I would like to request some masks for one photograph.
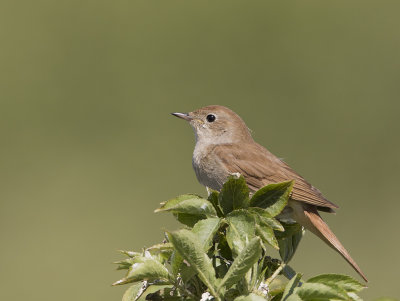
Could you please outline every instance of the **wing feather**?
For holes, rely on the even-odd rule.
[[[295,180],[291,198],[295,200],[318,206],[320,210],[331,212],[338,206],[324,198],[320,191],[314,187],[298,174],[294,171],[284,162],[260,145],[255,143],[245,145],[229,144],[216,145],[213,150],[221,162],[230,173],[239,173],[243,175],[247,182],[251,190],[255,191],[269,184],[291,180]]]

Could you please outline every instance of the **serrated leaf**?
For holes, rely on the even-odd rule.
[[[155,280],[162,281],[168,283],[171,276],[165,266],[158,261],[150,257],[141,257],[136,259],[136,263],[132,264],[126,276],[122,279],[114,283],[113,285],[119,285],[134,282],[147,280],[151,281]]]
[[[243,249],[255,235],[255,223],[254,216],[246,210],[235,210],[229,214],[226,218],[228,225],[229,225],[226,231],[226,238],[229,245],[235,258]]]
[[[125,292],[123,296],[122,301],[135,301],[138,294],[142,287],[142,282],[137,282],[128,288]]]
[[[284,208],[287,204],[291,191],[293,187],[293,181],[284,182],[275,184],[270,184],[266,186],[255,192],[253,196],[250,200],[250,207],[257,207],[265,209],[272,217],[277,216]]]
[[[255,225],[256,229],[256,235],[258,235],[262,240],[270,245],[276,249],[279,249],[278,243],[274,235],[274,233],[273,229],[272,229],[267,226],[263,226]]]
[[[207,219],[201,220],[195,224],[192,230],[192,232],[196,234],[198,240],[201,244],[203,246],[203,250],[206,251],[211,247],[213,239],[215,234],[218,230],[221,222],[220,218],[209,218]]]
[[[301,299],[305,301],[310,300],[329,300],[333,299],[346,300],[348,295],[343,295],[342,291],[337,290],[330,286],[320,283],[303,283],[303,285],[295,290],[295,292]]]
[[[295,290],[298,286],[299,285],[302,274],[296,274],[288,283],[285,288],[282,298],[282,301],[287,301],[290,296],[293,295]]]
[[[252,266],[257,262],[261,255],[261,245],[259,237],[255,237],[247,244],[238,256],[233,262],[228,271],[222,280],[218,288],[219,292],[223,288],[228,289],[243,277]]]
[[[175,248],[180,254],[190,265],[193,269],[197,272],[198,276],[209,289],[212,294],[216,297],[215,285],[216,281],[215,272],[211,260],[203,250],[203,247],[198,240],[196,235],[192,232],[185,229],[174,232],[168,233],[169,241],[173,244]]]
[[[267,300],[267,299],[260,296],[256,294],[252,293],[246,296],[240,296],[234,299],[234,301],[263,301]]]
[[[264,209],[256,207],[251,207],[247,209],[249,210],[249,211],[256,215],[258,222],[264,225],[266,225],[275,230],[280,231],[284,231],[284,228],[280,222],[276,219],[271,216],[269,212]]]
[[[235,209],[242,209],[248,207],[249,197],[249,189],[243,176],[241,176],[238,178],[234,176],[229,176],[227,181],[224,184],[219,195],[219,203],[222,208],[225,215],[229,213]]]
[[[365,288],[366,287],[350,276],[337,274],[323,274],[311,278],[306,282],[309,283],[321,283],[329,286],[329,285],[333,284],[340,287],[346,291],[349,292],[358,292]]]
[[[213,206],[209,201],[198,196],[190,194],[185,194],[187,195],[182,195],[170,200],[166,202],[159,208],[154,211],[157,212],[170,211],[174,213],[185,214],[200,215],[204,215],[208,217],[216,217],[216,211]]]

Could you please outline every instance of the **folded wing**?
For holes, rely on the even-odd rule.
[[[333,212],[338,206],[324,198],[320,191],[314,187],[298,174],[294,171],[284,162],[271,153],[259,144],[254,143],[244,145],[230,144],[216,145],[213,150],[220,158],[222,164],[228,169],[230,173],[239,173],[243,175],[247,182],[251,190],[255,191],[269,184],[291,180],[295,180],[291,198],[295,200],[318,206],[318,210]],[[222,150],[221,146],[223,146],[224,156],[220,153]]]

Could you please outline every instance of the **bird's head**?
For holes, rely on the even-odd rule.
[[[194,130],[196,138],[196,142],[211,144],[238,143],[253,141],[249,130],[243,120],[235,113],[231,110],[225,107],[216,105],[211,106],[207,106],[188,113],[171,113],[173,115],[188,121]]]

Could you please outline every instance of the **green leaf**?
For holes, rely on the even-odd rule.
[[[261,245],[260,240],[257,236],[248,243],[238,256],[233,262],[225,276],[222,280],[218,288],[219,292],[223,288],[228,289],[243,277],[252,266],[257,262],[261,255]]]
[[[284,301],[288,300],[289,296],[291,296],[294,292],[295,290],[298,286],[299,285],[302,274],[296,274],[288,283],[285,288],[282,298],[282,301]]]
[[[216,267],[215,265],[215,269],[217,277],[217,278],[221,278],[225,277],[226,273],[228,272],[229,266],[226,262],[224,262],[220,261]]]
[[[235,210],[229,214],[226,218],[228,225],[229,225],[226,231],[226,238],[235,258],[238,255],[255,235],[255,220],[253,215],[246,210]]]
[[[155,212],[157,212],[161,209],[163,208],[166,209],[174,206],[180,203],[181,202],[186,200],[195,198],[196,199],[201,199],[202,197],[198,195],[187,193],[189,194],[184,194],[168,200],[159,204],[162,206],[160,208],[155,210]]]
[[[258,222],[261,224],[268,226],[273,229],[279,231],[284,231],[284,228],[280,222],[276,219],[271,216],[269,212],[264,209],[256,207],[251,207],[247,209],[256,216]]]
[[[271,296],[275,296],[280,295],[279,301],[281,299],[287,283],[282,282],[284,281],[277,280],[279,281],[272,281],[269,285],[268,290],[269,288],[269,295]]]
[[[246,296],[240,296],[234,299],[234,301],[265,301],[266,299],[256,294],[252,293]]]
[[[358,292],[365,288],[366,287],[350,276],[337,274],[323,274],[311,278],[306,282],[309,283],[321,283],[329,286],[332,284],[338,286],[343,289],[347,292]]]
[[[190,265],[197,273],[199,277],[208,288],[209,288],[212,295],[216,297],[216,292],[215,287],[216,281],[215,272],[211,260],[203,250],[203,247],[194,233],[185,229],[174,232],[168,233],[169,241],[173,244],[175,248],[180,254]]]
[[[172,257],[171,258],[172,273],[173,273],[175,277],[176,277],[180,276],[184,282],[185,282],[189,281],[192,277],[196,275],[196,270],[191,267],[178,252],[174,252]]]
[[[284,208],[287,204],[294,183],[293,181],[284,182],[275,184],[270,184],[262,188],[256,192],[253,196],[250,201],[250,207],[256,207],[263,208],[273,217],[278,215]]]
[[[281,222],[282,226],[284,227],[284,231],[282,232],[277,232],[277,238],[292,236],[299,233],[299,232],[303,232],[303,228],[300,224],[291,222],[292,223]]]
[[[174,251],[171,257],[171,262],[172,272],[175,277],[175,279],[178,275],[178,274],[180,271],[183,261],[183,257],[176,251]]]
[[[210,193],[207,199],[207,200],[211,202],[214,207],[215,211],[216,210],[218,217],[223,217],[224,215],[222,211],[222,209],[219,203],[219,192],[214,190],[210,190]]]
[[[303,301],[297,294],[293,294],[289,296],[285,301]]]
[[[148,287],[143,293],[137,301],[156,300],[177,300],[170,296],[170,294],[167,298],[163,297],[166,292],[168,295],[171,289],[174,286],[170,285],[155,285],[153,284],[148,286]],[[165,298],[166,299],[159,299],[161,298]]]
[[[211,246],[215,234],[218,230],[221,220],[218,218],[209,218],[204,220],[200,220],[193,228],[191,231],[196,234],[198,240],[203,247],[203,248],[206,253]],[[171,258],[172,273],[177,276],[180,271],[181,276],[184,280],[188,280],[196,274],[196,271],[187,266],[183,261],[183,257],[178,253],[175,252]]]
[[[200,215],[204,215],[208,217],[214,217],[217,215],[215,210],[211,202],[196,195],[186,194],[187,195],[182,195],[168,201],[162,204],[161,208],[154,210],[157,212],[170,211],[174,213]]]
[[[168,243],[161,243],[154,245],[146,249],[153,254],[154,253],[159,253],[165,251],[171,251],[173,249],[172,244]]]
[[[114,262],[114,264],[118,264],[117,270],[128,269],[132,266],[131,265],[135,263],[135,259],[133,258],[128,258],[126,259]]]
[[[295,292],[301,299],[305,301],[312,300],[328,300],[335,299],[344,300],[348,299],[347,294],[343,294],[343,292],[332,287],[321,283],[303,283],[303,285],[295,290]]]
[[[219,203],[221,206],[225,215],[229,213],[235,209],[242,209],[248,207],[249,197],[249,189],[243,176],[241,176],[238,178],[234,176],[229,176],[227,181],[224,184],[219,195]]]
[[[168,243],[161,243],[152,246],[146,249],[151,255],[162,263],[169,259],[173,251],[173,249],[172,244]]]
[[[232,251],[227,241],[226,235],[223,233],[219,233],[218,236],[218,250],[221,256],[226,259],[226,260],[231,261],[233,260],[232,253]]]
[[[210,218],[202,220],[201,220],[195,224],[192,230],[192,232],[196,234],[198,240],[203,247],[203,250],[206,251],[211,247],[213,239],[215,234],[218,230],[221,222],[220,218]]]
[[[125,292],[123,296],[122,301],[135,301],[137,296],[139,292],[142,287],[142,282],[137,282],[128,288]]]
[[[200,215],[189,214],[183,213],[173,213],[174,217],[181,223],[191,228],[192,227],[199,221],[207,218],[206,216],[202,214]]]
[[[256,235],[257,235],[265,242],[269,244],[276,249],[279,249],[278,243],[274,235],[274,231],[270,228],[267,226],[262,226],[256,225]]]
[[[296,272],[288,265],[285,265],[285,266],[282,271],[282,275],[283,275],[288,279],[290,280],[291,279],[296,276]]]
[[[350,300],[355,301],[363,301],[361,297],[359,297],[356,293],[352,292],[348,292],[347,294],[350,298]],[[384,301],[398,301],[393,299],[392,299],[389,299],[385,300],[381,300]]]
[[[126,276],[122,279],[114,283],[113,285],[119,285],[134,282],[147,280],[151,281],[155,280],[168,283],[172,276],[169,273],[165,266],[158,261],[150,257],[137,257],[135,263],[130,267],[128,272]]]
[[[349,300],[348,299],[350,298],[347,292],[342,288],[334,283],[330,283],[328,284],[322,284],[328,286],[333,289],[333,290],[337,292],[336,293],[341,295],[343,299]],[[351,291],[350,293],[352,293]]]
[[[296,223],[294,224],[290,224],[282,223],[285,229],[285,232],[275,232],[275,235],[278,241],[280,255],[283,261],[287,263],[291,260],[299,244],[304,232],[302,226]]]
[[[142,254],[138,252],[130,251],[123,250],[119,250],[119,252],[127,256],[132,258],[134,257],[141,256]]]

